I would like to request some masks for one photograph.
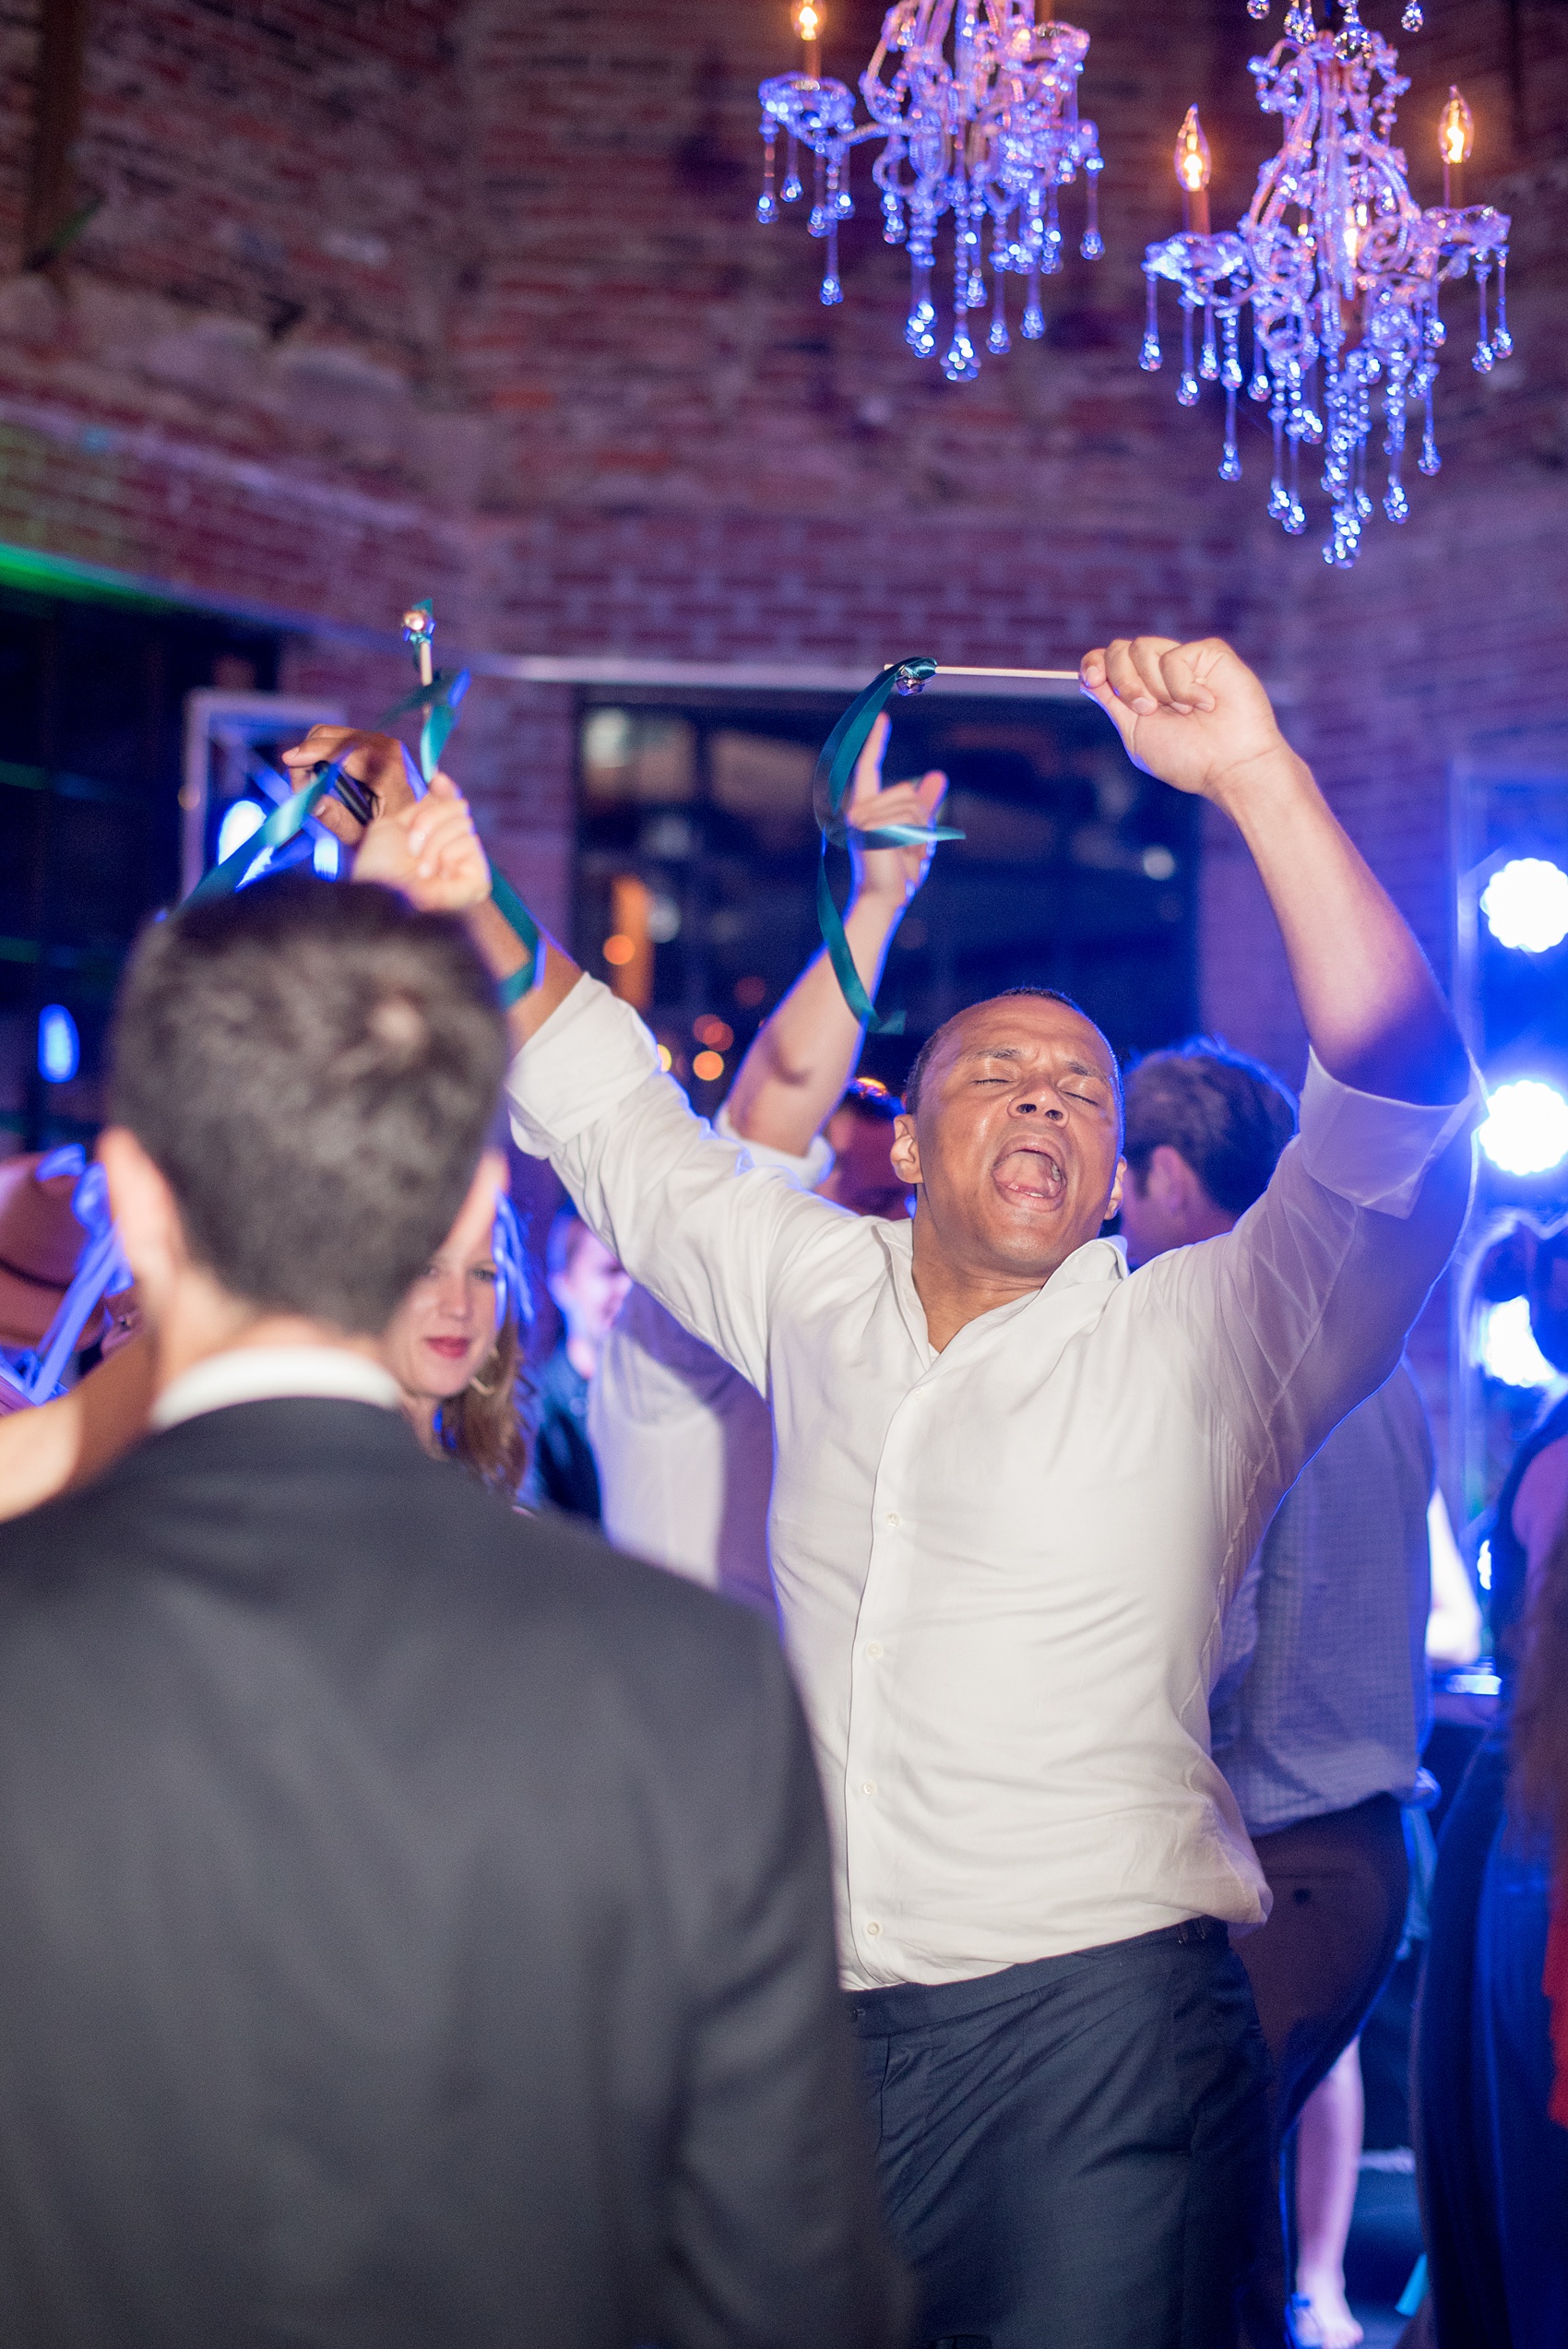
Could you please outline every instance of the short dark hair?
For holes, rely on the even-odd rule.
[[[230,1292],[256,1305],[326,1321],[351,1335],[378,1335],[451,1227],[467,1192],[493,1115],[507,1052],[494,986],[458,920],[418,912],[392,890],[291,872],[224,899],[190,906],[145,930],[131,957],[115,1013],[111,1115],[133,1133],[172,1185],[193,1254]]]
[[[965,1007],[942,1023],[921,1047],[905,1085],[904,1106],[908,1113],[914,1114],[918,1109],[921,1091],[935,1053],[952,1027],[971,1010],[981,1008],[980,1003]],[[1096,1024],[1073,997],[1058,990],[1038,985],[1020,985],[1001,991],[996,996],[982,999],[982,1002],[1000,1002],[1019,998],[1033,998],[1061,1004],[1081,1018],[1099,1034],[1105,1044],[1119,1097],[1121,1090],[1121,1076],[1114,1051]]]
[[[877,1079],[861,1077],[852,1080],[837,1105],[833,1116],[848,1111],[870,1122],[890,1125],[904,1112],[905,1102]]]
[[[1276,1164],[1297,1127],[1296,1102],[1283,1082],[1264,1065],[1231,1050],[1219,1039],[1200,1036],[1144,1056],[1129,1070],[1125,1086],[1125,1159],[1142,1194],[1154,1149],[1163,1144],[1174,1148],[1192,1169],[1217,1206],[1233,1216],[1244,1212],[1266,1189]]]

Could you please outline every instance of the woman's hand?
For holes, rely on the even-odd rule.
[[[423,788],[406,747],[397,737],[339,726],[317,725],[298,746],[284,752],[281,759],[297,789],[307,782],[315,767],[340,758],[344,773],[362,784],[373,801],[377,817],[392,815],[419,802]],[[315,803],[312,819],[351,849],[364,838],[367,830],[330,791]]]
[[[489,900],[492,873],[466,801],[449,777],[438,772],[423,798],[396,813],[378,816],[365,831],[351,871],[354,881],[374,881],[398,889],[422,911],[465,913]]]
[[[884,789],[881,785],[882,767],[890,728],[885,712],[876,718],[857,763],[846,814],[856,895],[862,899],[884,899],[902,912],[925,881],[935,846],[931,841],[902,848],[865,848],[854,838],[856,833],[898,825],[925,829],[933,822],[947,788],[947,777],[932,769],[918,782],[907,781]]]

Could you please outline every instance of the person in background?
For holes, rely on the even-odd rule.
[[[506,1244],[517,1228],[498,1183],[469,1201],[429,1265],[413,1284],[381,1341],[381,1357],[399,1384],[405,1410],[424,1450],[434,1457],[450,1459],[502,1495],[516,1500],[529,1466],[531,1416],[522,1354],[530,1316],[519,1251]]]
[[[1513,2328],[1513,2309],[1532,2307],[1534,2287],[1509,2283],[1527,2268],[1552,2281],[1527,2241],[1527,2213],[1512,2228],[1501,2205],[1504,2191],[1518,2194],[1519,2158],[1537,2139],[1531,2116],[1539,2076],[1538,2009],[1545,1883],[1541,1845],[1509,1832],[1516,1696],[1532,1634],[1525,1630],[1536,1592],[1550,1586],[1536,1621],[1555,1623],[1557,1547],[1568,1529],[1568,1392],[1550,1395],[1515,1458],[1485,1527],[1491,1552],[1491,1634],[1502,1691],[1497,1717],[1470,1762],[1439,1835],[1430,1940],[1418,1998],[1414,2039],[1415,2145],[1431,2300],[1420,2317],[1443,2349],[1532,2349],[1564,2336]],[[1558,1372],[1568,1376],[1568,1222],[1543,1232],[1523,1222],[1485,1252],[1477,1274],[1477,1292],[1491,1301],[1525,1295],[1535,1344]],[[1532,1753],[1545,1755],[1566,1683],[1547,1677],[1560,1648],[1550,1631],[1531,1670]],[[1547,1799],[1538,1759],[1517,1783],[1539,1808]],[[1562,2217],[1543,2190],[1535,2205],[1552,2225]],[[1545,2189],[1556,2174],[1550,2165],[1526,2190]]]
[[[1244,2303],[1245,2335],[1253,2349],[1284,2349],[1289,2296],[1297,2340],[1347,2349],[1360,2338],[1332,2248],[1344,2193],[1340,2141],[1360,2122],[1360,2074],[1348,2051],[1393,1963],[1404,1928],[1408,1880],[1401,1808],[1416,1791],[1426,1722],[1429,1515],[1436,1473],[1424,1407],[1405,1364],[1333,1431],[1285,1496],[1230,1608],[1210,1705],[1212,1750],[1234,1792],[1273,1896],[1267,1923],[1238,1939],[1275,2070],[1269,2101],[1274,2165],[1312,2092],[1335,2074],[1304,2165],[1313,2224],[1302,2232],[1293,2295],[1287,2296],[1284,2231],[1272,2229]],[[1144,1058],[1127,1075],[1123,1230],[1133,1272],[1170,1251],[1212,1240],[1232,1229],[1265,1188],[1297,1122],[1293,1099],[1271,1072],[1206,1038]]]
[[[484,1150],[506,1056],[493,983],[461,927],[373,888],[289,872],[149,927],[133,955],[114,1027],[112,1127],[99,1142],[118,1227],[148,1316],[158,1390],[152,1434],[96,1483],[0,1530],[0,2340],[59,2349],[191,2348],[286,2339],[399,2349],[630,2349],[655,2340],[672,2349],[902,2349],[908,2292],[885,2239],[835,1975],[826,1832],[799,1702],[766,1628],[557,1521],[530,1518],[422,1453],[377,1342],[462,1210],[482,1219],[502,1169]]]
[[[588,1403],[588,1430],[599,1466],[606,1531],[619,1545],[777,1618],[767,1548],[767,1519],[773,1479],[773,1427],[767,1401],[747,1380],[640,1287],[634,1289],[607,1339]],[[911,1194],[892,1168],[891,1146],[901,1103],[873,1080],[850,1081],[864,1038],[825,952],[814,958],[754,1036],[715,1124],[720,1136],[744,1145],[750,1162],[858,1215],[907,1220]],[[947,787],[940,772],[883,789],[882,770],[890,727],[879,718],[857,764],[848,813],[853,881],[844,930],[862,985],[874,996],[893,937],[930,867],[930,847],[864,850],[856,836],[883,824],[929,825]]]
[[[913,1211],[912,1192],[893,1169],[891,1152],[897,1118],[904,1113],[902,1099],[874,1079],[859,1079],[852,1083],[823,1131],[833,1154],[833,1164],[816,1187],[817,1194],[857,1214],[897,1222],[907,1220]]]
[[[515,1499],[527,1467],[531,1418],[521,1335],[531,1316],[521,1252],[510,1206],[494,1185],[469,1203],[423,1274],[415,1281],[382,1339],[383,1359],[398,1383],[404,1411],[427,1453],[454,1462],[493,1489]],[[113,1317],[101,1347],[101,1361],[65,1395],[0,1419],[0,1523],[93,1480],[146,1432],[155,1393],[153,1351],[125,1293],[110,1300]]]
[[[1298,2341],[1327,2344],[1327,2349],[1350,2349],[1364,2334],[1346,2302],[1345,2260],[1355,2208],[1366,2115],[1360,2035],[1352,2040],[1303,2104],[1296,2127],[1295,2211],[1297,2240],[1296,2273]],[[1427,1513],[1431,1593],[1425,1644],[1428,1667],[1444,1670],[1475,1663],[1480,1655],[1482,1620],[1472,1581],[1457,1548],[1443,1495],[1437,1488]],[[1412,1806],[1404,1814],[1412,1885],[1399,1961],[1428,1938],[1431,1871],[1436,1856],[1425,1812]]]
[[[537,1418],[533,1458],[525,1491],[529,1505],[576,1516],[597,1524],[601,1519],[600,1481],[588,1427],[588,1393],[604,1346],[632,1283],[612,1254],[567,1204],[552,1218],[546,1241],[546,1282],[563,1323],[557,1342],[539,1371]]]
[[[1568,1516],[1563,1516],[1529,1577],[1521,1629],[1507,1806],[1487,1861],[1477,1932],[1474,2070],[1488,2224],[1497,2243],[1511,2349],[1557,2349],[1568,2340]]]
[[[89,1235],[72,1207],[84,1163],[79,1148],[70,1146],[45,1154],[26,1154],[0,1161],[0,1362],[18,1363],[43,1341],[76,1273]],[[113,1308],[104,1308],[81,1334],[80,1348],[88,1349],[113,1322]],[[0,1415],[13,1408],[20,1398],[9,1380],[0,1380]]]
[[[911,1223],[848,1217],[743,1164],[689,1109],[637,1018],[547,939],[535,983],[510,1008],[514,1134],[548,1158],[621,1261],[771,1398],[777,1439],[773,1563],[791,1655],[807,1698],[837,1844],[841,1952],[890,2213],[922,2284],[921,2343],[976,2334],[1001,2349],[1214,2349],[1231,2336],[1265,2166],[1266,2062],[1246,1975],[1220,1921],[1260,1923],[1268,1896],[1233,1800],[1207,1753],[1206,1687],[1225,1603],[1289,1484],[1345,1413],[1385,1381],[1466,1213],[1480,1087],[1420,951],[1281,736],[1261,684],[1225,645],[1142,637],[1086,654],[1081,677],[1137,764],[1224,808],[1242,830],[1279,918],[1313,1048],[1301,1135],[1236,1229],[1128,1275],[1121,1252],[1098,1236],[1122,1189],[1120,1076],[1108,1043],[1076,1006],[1042,989],[968,1006],[927,1041],[909,1077],[894,1163],[919,1197]],[[476,848],[470,931],[501,982],[525,964]],[[382,744],[320,729],[294,757],[386,756]],[[409,846],[421,886],[438,812],[409,811]]]

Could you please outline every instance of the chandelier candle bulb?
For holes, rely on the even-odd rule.
[[[1443,170],[1443,204],[1445,208],[1463,205],[1463,168],[1474,150],[1474,128],[1472,112],[1455,86],[1451,86],[1449,97],[1440,118],[1439,143]]]
[[[1185,231],[1206,236],[1211,232],[1208,190],[1211,174],[1210,148],[1201,125],[1196,105],[1189,107],[1178,136],[1175,151],[1175,172],[1183,197],[1183,223]]]
[[[823,12],[809,0],[804,0],[795,12],[795,29],[803,44],[803,69],[806,77],[814,81],[820,77],[821,63],[821,38],[824,23]]]

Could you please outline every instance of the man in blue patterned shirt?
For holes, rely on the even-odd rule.
[[[1425,1638],[1430,1590],[1428,1520],[1435,1467],[1423,1403],[1404,1362],[1382,1388],[1341,1421],[1285,1497],[1231,1605],[1210,1706],[1212,1750],[1236,1797],[1274,1897],[1268,1923],[1239,1941],[1275,2068],[1271,2118],[1277,2152],[1312,2093],[1354,2038],[1385,1979],[1402,1937],[1408,1874],[1399,1807],[1413,1795],[1427,1724]],[[1121,1210],[1131,1265],[1228,1231],[1265,1189],[1295,1125],[1294,1102],[1271,1073],[1208,1039],[1147,1056],[1126,1080],[1127,1183]],[[1249,2349],[1277,2349],[1287,2341],[1284,2239],[1272,2236],[1247,2298]],[[1360,2336],[1346,2309],[1344,2339]]]

